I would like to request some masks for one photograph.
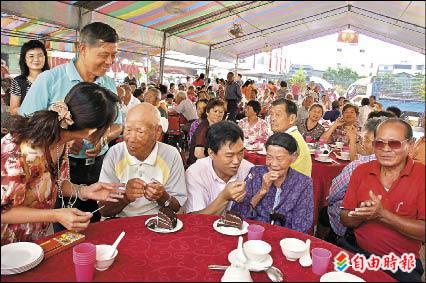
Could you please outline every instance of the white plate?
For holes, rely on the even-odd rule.
[[[179,219],[177,219],[177,224],[175,228],[171,230],[166,229],[162,228],[157,228],[153,229],[147,226],[147,223],[152,219],[156,219],[157,217],[157,215],[146,220],[145,225],[148,229],[154,232],[161,233],[173,233],[178,231],[183,228],[183,222]]]
[[[10,269],[1,269],[1,275],[9,275],[18,274],[29,270],[37,266],[43,260],[44,256],[44,254],[42,254],[39,259],[32,263],[23,267]]]
[[[262,271],[267,267],[271,266],[273,262],[273,261],[272,257],[268,254],[267,258],[263,261],[261,262],[257,262],[249,260],[246,263],[246,268],[250,271],[259,272],[257,271]],[[237,248],[229,253],[228,258],[229,262],[232,264],[237,262]]]
[[[316,161],[324,163],[331,163],[332,162],[332,158],[329,157],[328,159],[323,159],[315,158]]]
[[[233,227],[226,227],[222,226],[218,227],[217,225],[220,219],[217,219],[213,224],[213,228],[218,232],[225,235],[234,236],[242,235],[247,233],[249,224],[247,222],[243,221],[242,229],[241,230],[237,228]]]
[[[333,271],[335,272],[329,272],[321,276],[320,281],[321,282],[366,282],[366,281],[359,277],[355,275],[349,273],[343,272],[339,272]]]
[[[28,242],[18,242],[16,243],[12,243],[1,247],[1,274],[15,274],[23,272],[28,270],[34,267],[40,263],[44,257],[44,253],[42,248],[38,245],[34,243]]]

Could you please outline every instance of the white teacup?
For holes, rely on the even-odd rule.
[[[344,144],[343,142],[335,142],[336,147],[339,148],[343,148]]]
[[[246,241],[243,245],[244,250],[247,257],[250,261],[259,262],[261,262],[265,260],[270,252],[271,252],[271,246],[267,242],[260,240],[248,240],[250,241]]]
[[[231,265],[226,269],[224,274],[221,279],[221,282],[253,282],[249,270],[248,270],[244,267],[235,266]]]
[[[351,153],[347,152],[342,151],[340,154],[341,158],[344,159],[349,159],[350,158],[350,154]]]

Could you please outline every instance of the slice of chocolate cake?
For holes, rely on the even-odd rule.
[[[167,207],[161,207],[158,214],[157,219],[157,228],[166,229],[171,230],[175,228],[177,224],[177,219],[176,214],[171,208]]]
[[[217,225],[219,228],[220,226],[227,227],[232,227],[240,229],[242,229],[243,221],[243,220],[240,214],[236,212],[232,211],[226,211],[222,216]]]

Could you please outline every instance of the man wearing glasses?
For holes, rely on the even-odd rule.
[[[372,254],[379,256],[389,255],[392,251],[399,259],[405,253],[411,253],[415,255],[416,261],[416,267],[412,272],[408,273],[399,270],[395,273],[387,271],[390,275],[399,281],[417,282],[421,280],[423,269],[419,254],[421,243],[425,241],[425,166],[412,160],[409,156],[414,144],[412,127],[401,119],[391,118],[381,123],[375,131],[373,145],[377,160],[366,163],[357,167],[353,173],[343,203],[343,209],[341,213],[341,223],[347,227],[354,229],[356,240],[353,251],[364,254],[367,258]]]

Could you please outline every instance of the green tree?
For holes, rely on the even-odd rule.
[[[328,67],[325,72],[324,71],[322,78],[330,82],[335,85],[336,88],[347,89],[349,86],[351,84],[360,78],[360,76],[353,70],[349,68],[339,68],[335,69],[330,67]]]
[[[417,92],[423,101],[426,99],[426,96],[425,75],[419,74],[419,73],[415,75],[414,81],[414,85],[413,87],[416,93]]]
[[[302,95],[305,91],[306,87],[306,75],[303,69],[298,69],[290,79],[290,84],[293,85],[298,85],[300,88],[300,92]]]

